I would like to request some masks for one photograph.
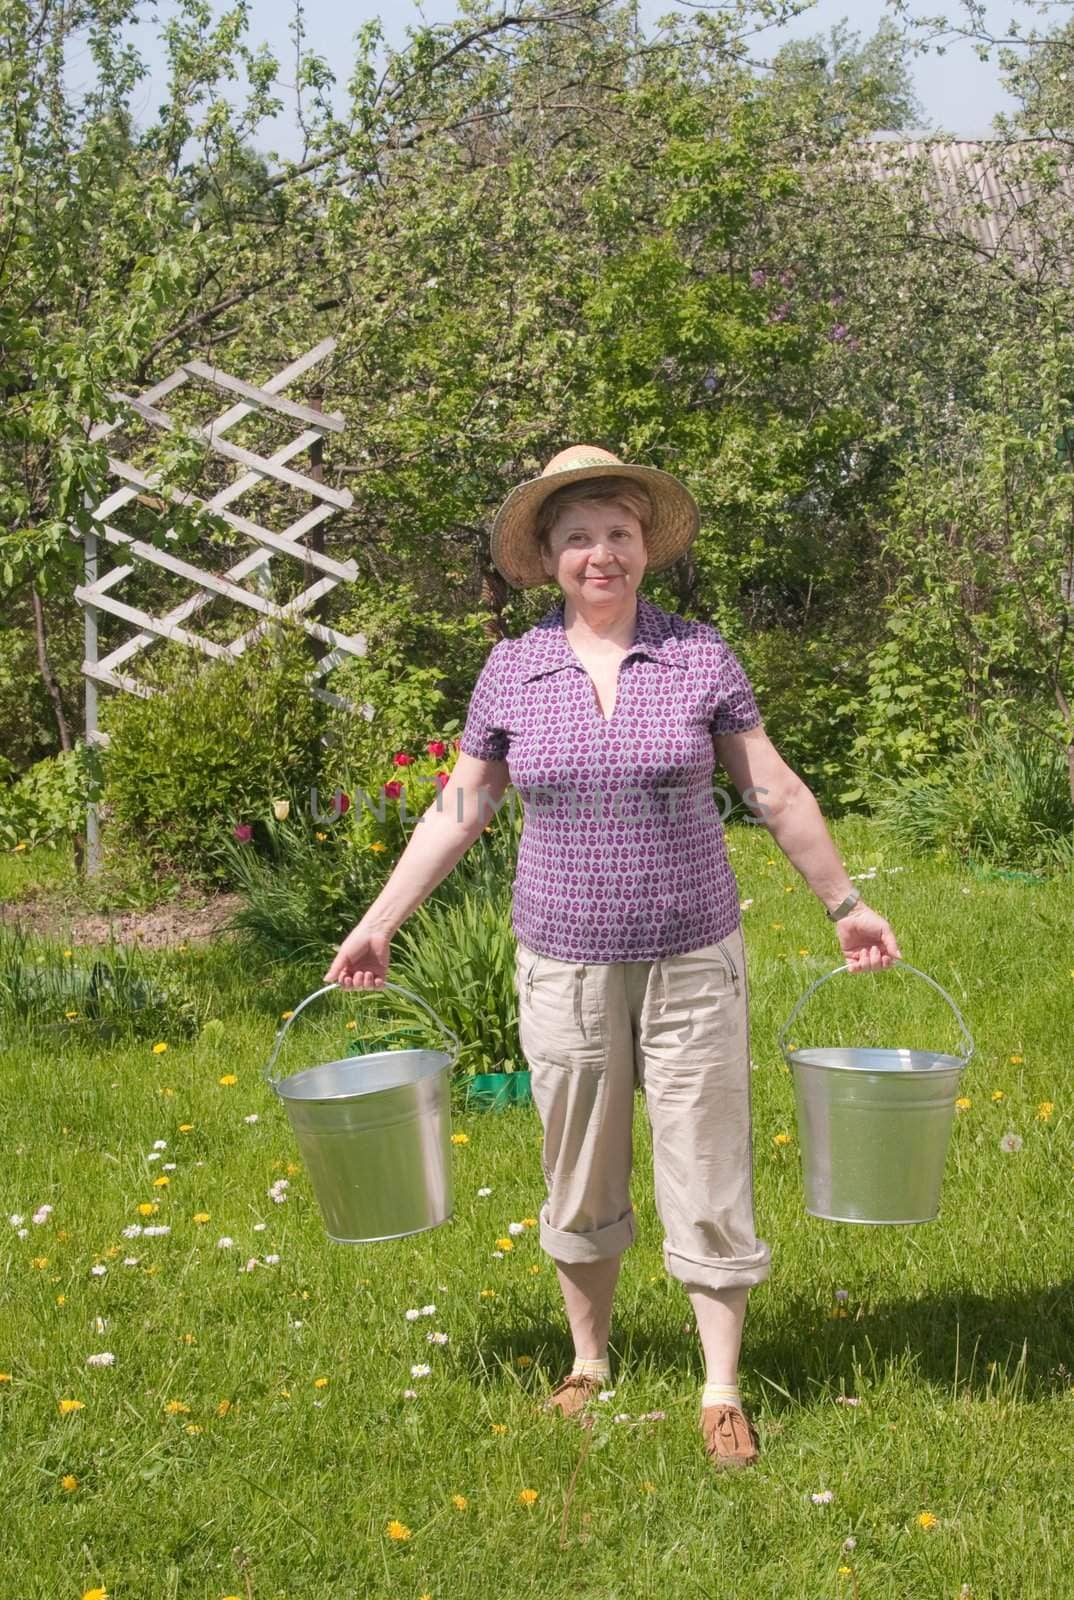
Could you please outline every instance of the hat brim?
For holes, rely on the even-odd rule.
[[[647,571],[663,570],[682,555],[697,536],[701,517],[694,497],[677,478],[657,468],[610,462],[565,469],[524,482],[511,492],[501,506],[493,522],[490,541],[492,561],[508,582],[517,588],[535,587],[555,582],[543,569],[536,537],[536,518],[539,508],[550,495],[566,485],[580,480],[616,477],[636,480],[648,490],[653,506],[652,528],[646,538]]]

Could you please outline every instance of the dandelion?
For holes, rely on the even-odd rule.
[[[970,1098],[965,1096],[957,1097],[955,1102],[956,1110],[961,1112],[970,1109],[972,1102]]]
[[[1046,1100],[1038,1104],[1036,1115],[1037,1120],[1046,1121],[1050,1120],[1054,1110],[1054,1101]]]
[[[313,1386],[318,1389],[322,1389],[328,1386],[329,1378],[321,1376],[313,1380]]]
[[[168,1048],[167,1042],[159,1041],[152,1046],[152,1054],[159,1055],[165,1053]]]
[[[451,1134],[451,1141],[453,1145],[462,1146],[469,1143],[469,1135],[460,1132]]]
[[[501,1423],[494,1423],[490,1425],[491,1431],[494,1435],[501,1436],[508,1434],[508,1426]]]
[[[381,853],[386,851],[387,847],[383,841],[375,840],[368,845],[368,850],[375,853]]]
[[[834,1499],[834,1492],[829,1489],[817,1492],[812,1492],[811,1497],[812,1503],[816,1505],[829,1505]]]
[[[162,1175],[153,1180],[153,1186],[160,1188],[168,1186],[170,1183],[170,1177],[166,1175]]]
[[[192,1131],[194,1125],[190,1123],[186,1123],[179,1125],[178,1130],[181,1133],[186,1133]]]
[[[236,1074],[232,1073],[228,1073],[218,1077],[218,1084],[222,1086],[232,1086],[236,1084],[238,1080]]]
[[[72,1493],[76,1491],[79,1486],[79,1480],[74,1474],[65,1474],[60,1481],[61,1487],[65,1492]]]
[[[13,1374],[5,1372],[0,1374],[0,1384],[11,1383],[13,1380]]]
[[[107,1590],[103,1587],[96,1587],[84,1592],[82,1596],[82,1600],[108,1600]]]
[[[211,1219],[211,1215],[206,1212],[198,1212],[193,1215],[193,1222],[198,1225],[203,1225]]]
[[[87,1366],[96,1367],[109,1367],[115,1364],[115,1354],[107,1351],[87,1356],[86,1361]]]
[[[777,1147],[783,1147],[789,1145],[792,1141],[792,1137],[787,1131],[782,1131],[773,1136],[773,1144]]]
[[[1016,1153],[1023,1148],[1023,1139],[1016,1132],[1010,1131],[999,1139],[999,1149],[1005,1153]]]
[[[996,1089],[992,1091],[991,1100],[995,1103],[1002,1101],[1005,1097],[1005,1092],[1000,1089]]]
[[[535,1264],[530,1266],[529,1271],[530,1275],[539,1275],[541,1271],[540,1265]]]
[[[852,1573],[852,1568],[847,1565],[841,1565],[837,1570],[839,1576],[844,1577],[849,1577]]]
[[[515,1358],[515,1364],[521,1369],[530,1367],[533,1363],[533,1359],[529,1355],[521,1354]]]
[[[918,1527],[925,1531],[932,1531],[938,1524],[939,1520],[937,1516],[930,1511],[925,1510],[918,1514],[915,1520]]]
[[[518,1499],[519,1503],[528,1507],[533,1505],[538,1498],[538,1491],[531,1488],[524,1488],[519,1492]]]
[[[189,1414],[191,1407],[180,1400],[174,1399],[166,1403],[163,1408],[165,1413],[169,1415]]]
[[[388,1538],[397,1542],[409,1540],[412,1536],[410,1528],[397,1519],[393,1519],[388,1522],[386,1532]]]
[[[78,1017],[78,1012],[73,1010],[65,1011],[65,1020],[76,1020]]]
[[[451,1503],[454,1508],[460,1511],[465,1511],[468,1507],[468,1501],[466,1497],[460,1494],[456,1494],[451,1497]]]
[[[484,1288],[479,1291],[479,1298],[485,1300],[490,1300],[496,1298],[496,1291],[489,1288]]]
[[[59,1399],[58,1406],[61,1415],[67,1415],[84,1409],[85,1405],[83,1401],[76,1399]]]
[[[415,1363],[410,1368],[410,1374],[412,1378],[419,1379],[430,1376],[432,1370],[430,1365],[423,1363]]]
[[[31,1265],[36,1269],[43,1270],[48,1266],[48,1257],[36,1257],[32,1259]]]
[[[505,1236],[496,1240],[496,1246],[502,1253],[507,1253],[513,1250],[514,1247],[512,1238]]]
[[[774,922],[769,925],[773,931],[781,931],[785,925],[781,922]]]
[[[1011,1064],[1019,1065],[1023,1063],[1024,1057],[1020,1054],[1012,1054],[1009,1058]]]
[[[538,1226],[538,1219],[530,1216],[522,1218],[523,1227],[529,1229]]]

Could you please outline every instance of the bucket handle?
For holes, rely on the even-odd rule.
[[[965,1053],[960,1059],[962,1067],[966,1066],[974,1052],[974,1045],[959,1009],[950,995],[933,979],[901,958],[893,962],[894,966],[902,967],[916,974],[933,987],[948,1003],[954,1013],[962,1034]],[[805,1003],[820,985],[839,973],[852,970],[848,965],[844,964],[823,975],[808,988],[795,1005],[786,1021],[779,1031],[778,1040],[781,1053],[786,1059],[790,1059],[785,1040],[795,1019]]]
[[[280,1080],[272,1077],[272,1070],[288,1030],[304,1008],[319,997],[339,987],[338,983],[331,982],[305,998],[293,1011],[277,1034],[272,1052],[263,1073],[267,1081],[274,1089]],[[457,1037],[420,996],[403,987],[384,980],[383,989],[392,990],[408,997],[424,1009],[432,1018],[454,1046],[453,1061],[462,1047]]]

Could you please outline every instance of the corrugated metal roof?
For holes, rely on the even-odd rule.
[[[1069,160],[1069,147],[1050,141],[1024,141],[886,138],[868,143],[870,169],[879,177],[890,179],[900,173],[922,186],[938,237],[967,240],[988,257],[1003,258],[1020,270],[1040,271],[1047,266],[1067,277],[1072,267],[1066,248],[1057,248],[1055,221],[1074,222],[1074,169]],[[1059,157],[1055,185],[1046,179],[1045,168]],[[1068,238],[1074,238],[1074,228],[1068,228]]]

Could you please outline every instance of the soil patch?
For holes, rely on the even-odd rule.
[[[227,924],[243,902],[238,894],[217,894],[200,902],[162,906],[143,911],[92,912],[60,900],[41,898],[0,904],[0,922],[22,927],[26,932],[68,942],[72,945],[107,945],[112,941],[148,949],[161,949],[226,936]]]

